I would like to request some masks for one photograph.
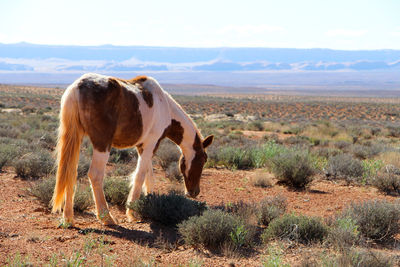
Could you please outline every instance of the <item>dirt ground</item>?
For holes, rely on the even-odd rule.
[[[0,266],[14,261],[17,255],[36,266],[48,264],[57,260],[57,265],[65,264],[66,260],[72,261],[79,251],[89,251],[88,247],[92,248],[86,257],[85,265],[101,266],[111,262],[113,266],[138,266],[134,264],[150,264],[165,266],[187,265],[198,266],[261,266],[268,254],[266,247],[258,247],[247,257],[228,257],[189,247],[177,242],[173,243],[164,242],[171,234],[171,230],[155,224],[143,222],[127,223],[123,210],[111,207],[112,212],[119,222],[118,227],[104,227],[97,220],[94,214],[94,208],[87,213],[75,215],[76,223],[74,228],[66,229],[58,228],[60,215],[51,213],[38,202],[29,192],[32,182],[18,179],[11,168],[0,174]],[[341,210],[353,201],[360,201],[372,199],[387,199],[394,202],[395,197],[386,196],[369,187],[348,186],[320,179],[316,179],[308,191],[291,191],[279,184],[269,188],[254,187],[250,181],[255,172],[206,169],[203,175],[200,194],[197,200],[206,201],[208,205],[215,205],[242,200],[246,202],[258,202],[266,196],[284,195],[287,199],[289,212],[293,212],[327,218]],[[298,264],[305,257],[316,257],[325,251],[323,247],[299,246],[285,248],[285,261],[293,265]],[[181,186],[174,184],[164,178],[162,173],[156,170],[157,181],[155,190],[162,192]]]

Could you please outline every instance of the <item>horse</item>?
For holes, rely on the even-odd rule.
[[[103,179],[111,148],[121,148],[136,147],[138,154],[137,166],[131,177],[131,187],[127,201],[127,206],[139,198],[143,188],[145,194],[153,192],[153,175],[152,158],[162,139],[169,138],[180,148],[181,154],[179,162],[179,167],[184,179],[185,195],[194,199],[200,192],[200,180],[204,164],[207,160],[205,149],[213,142],[213,135],[203,138],[199,130],[189,116],[182,108],[159,84],[153,77],[141,76],[128,80],[91,73],[83,75],[69,86],[65,91],[61,99],[60,120],[56,150],[57,156],[57,164],[56,183],[52,201],[52,212],[63,211],[63,222],[69,225],[73,225],[73,202],[80,148],[83,137],[88,136],[93,146],[92,159],[88,174],[95,202],[97,217],[103,225],[114,225],[118,223],[110,212],[103,192]],[[132,209],[127,208],[126,213],[129,222],[135,220]]]

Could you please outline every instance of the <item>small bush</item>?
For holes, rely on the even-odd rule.
[[[356,144],[358,145],[354,145],[352,149],[353,153],[357,158],[362,159],[366,159],[371,158],[377,155],[384,150],[384,147],[380,145],[372,145],[368,146],[366,145],[362,145]]]
[[[343,178],[349,182],[357,178],[362,176],[364,170],[363,165],[361,161],[352,157],[351,155],[347,154],[340,154],[329,158],[328,163],[326,170],[326,176],[329,178]]]
[[[118,149],[112,148],[110,152],[110,162],[117,163],[127,163],[137,159],[137,153],[135,149],[134,148],[124,149]]]
[[[5,165],[10,164],[12,160],[16,157],[19,151],[19,149],[15,146],[17,145],[9,144],[2,144],[0,147],[0,172]]]
[[[161,142],[161,143],[156,153],[158,164],[165,170],[174,162],[178,162],[179,159],[181,154],[179,150],[175,144],[171,141],[170,141],[166,139]]]
[[[105,197],[108,203],[119,206],[120,207],[125,207],[126,201],[130,190],[129,183],[126,179],[116,178],[106,178],[104,181],[104,191]]]
[[[352,247],[353,245],[357,244],[360,239],[360,233],[358,229],[358,225],[357,225],[355,220],[350,217],[337,217],[332,224],[329,230],[327,241],[333,246],[342,250],[348,247]]]
[[[19,159],[14,162],[13,165],[15,168],[17,175],[22,178],[27,179],[31,178],[32,179],[37,179],[46,176],[51,173],[54,168],[54,160],[52,157],[51,153],[46,150],[39,150],[25,155]]]
[[[221,210],[230,214],[232,214],[242,219],[242,220],[250,223],[255,218],[258,211],[258,208],[256,204],[252,203],[248,203],[241,201],[237,201],[239,202],[231,202],[214,207],[212,208]]]
[[[77,177],[80,178],[86,177],[88,173],[90,166],[91,162],[88,156],[87,156],[83,153],[81,153],[79,159],[77,173]]]
[[[205,202],[200,202],[188,199],[181,195],[171,190],[167,195],[161,195],[154,193],[143,196],[143,195],[137,200],[129,205],[129,209],[130,207],[140,219],[149,219],[161,223],[161,224],[173,226],[189,218],[189,217],[201,214],[206,208]]]
[[[389,171],[385,171],[377,174],[377,175],[372,181],[372,185],[379,189],[381,191],[387,194],[400,195],[400,175],[396,174],[395,172]]]
[[[186,244],[193,246],[203,246],[209,249],[221,249],[223,245],[230,244],[234,245],[236,247],[247,246],[251,246],[252,240],[254,233],[249,227],[244,224],[240,218],[220,210],[207,210],[200,216],[196,216],[192,217],[178,225],[178,229]]]
[[[285,198],[281,196],[276,196],[274,197],[268,197],[264,199],[261,201],[258,213],[258,223],[263,225],[268,226],[272,220],[281,216],[286,212],[287,205],[286,198]]]
[[[41,203],[47,207],[50,207],[51,201],[53,195],[54,189],[56,183],[56,179],[53,177],[49,178],[45,178],[35,183],[32,187],[31,191],[34,196],[39,199]]]
[[[327,226],[324,225],[321,219],[317,218],[302,216],[303,215],[298,216],[293,214],[287,214],[282,217],[276,219],[272,221],[262,234],[262,238],[265,243],[269,240],[273,238],[289,239],[289,240],[306,244],[317,241],[321,242],[326,236],[328,232]]]
[[[178,163],[176,162],[172,162],[165,171],[166,175],[167,178],[172,181],[182,181],[182,177],[183,178],[178,166]]]
[[[75,191],[74,202],[74,210],[78,212],[83,212],[87,210],[93,205],[93,201],[91,192],[91,188],[88,186],[80,185],[78,184]]]
[[[251,178],[251,182],[253,186],[265,188],[270,187],[273,185],[273,181],[271,176],[264,172],[256,172],[254,176]]]
[[[399,223],[400,217],[400,208],[399,204],[394,204],[384,200],[372,200],[370,201],[366,201],[362,203],[353,203],[343,212],[343,216],[350,218],[355,221],[361,234],[365,237],[377,241],[383,242],[391,239],[400,232],[400,227]]]
[[[53,177],[49,178],[45,178],[39,181],[34,184],[31,190],[32,193],[45,207],[50,208],[52,198],[56,181],[57,180]],[[93,204],[92,196],[90,187],[78,184],[75,189],[74,204],[74,210],[78,212],[83,212],[90,208]]]
[[[334,146],[339,149],[343,151],[347,151],[350,148],[351,144],[350,142],[344,141],[339,141],[335,143]]]
[[[358,266],[367,267],[389,267],[394,266],[394,261],[393,257],[376,252],[370,251],[359,251],[352,249],[348,249],[343,253],[335,258],[325,262],[323,266],[339,266],[360,267]]]
[[[272,166],[272,170],[276,177],[279,181],[293,187],[302,189],[306,187],[312,180],[312,176],[314,173],[314,169],[308,152],[298,151],[293,150],[289,150],[278,154],[271,159]]]

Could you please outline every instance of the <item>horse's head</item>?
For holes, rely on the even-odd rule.
[[[200,193],[200,180],[204,164],[206,163],[207,159],[207,155],[205,149],[212,143],[213,139],[213,135],[206,137],[202,142],[200,138],[196,133],[195,140],[193,146],[193,150],[190,151],[190,153],[182,154],[180,161],[180,169],[184,177],[185,191],[186,196],[194,198]]]

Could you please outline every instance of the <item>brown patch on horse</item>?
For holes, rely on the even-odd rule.
[[[194,197],[200,192],[199,184],[204,164],[207,160],[207,156],[205,152],[200,138],[198,134],[196,134],[193,145],[193,149],[195,150],[195,155],[190,165],[190,168],[188,173],[188,177],[185,177],[185,183],[190,195]],[[185,174],[186,166],[184,159],[182,156],[180,166],[182,174]]]
[[[173,119],[171,120],[171,124],[166,128],[161,136],[157,142],[155,147],[153,151],[154,154],[157,150],[161,141],[166,137],[167,137],[172,140],[175,144],[180,145],[183,139],[184,130],[180,123],[180,122],[177,121]]]
[[[141,155],[142,154],[144,150],[143,147],[143,143],[141,143],[136,146],[136,147],[138,151],[139,154]]]
[[[147,89],[143,87],[142,86],[141,93],[142,91],[142,96],[147,105],[151,108],[153,105],[153,96],[151,92]]]
[[[142,84],[148,79],[147,76],[138,76],[134,78],[126,81],[124,82],[128,82],[135,85],[141,92],[143,98],[146,103],[150,108],[152,107],[154,102],[152,93]]]
[[[146,81],[148,79],[147,76],[143,75],[139,75],[141,76],[138,76],[127,81],[129,81],[129,82],[134,84],[135,83],[142,83]]]
[[[189,176],[191,177],[195,177],[195,181],[192,182],[198,183],[199,180],[203,169],[204,164],[207,160],[207,156],[204,151],[201,140],[198,134],[196,134],[195,139],[193,145],[193,149],[196,151],[195,156],[192,161],[191,166],[189,172]]]
[[[132,146],[136,144],[140,137],[143,129],[142,118],[139,108],[139,102],[135,94],[120,85],[119,81],[113,78],[109,78],[106,86],[100,84],[90,78],[86,78],[81,80],[78,85],[79,91],[79,97],[80,119],[84,129],[96,149],[101,152],[109,151],[112,145],[119,148]]]

